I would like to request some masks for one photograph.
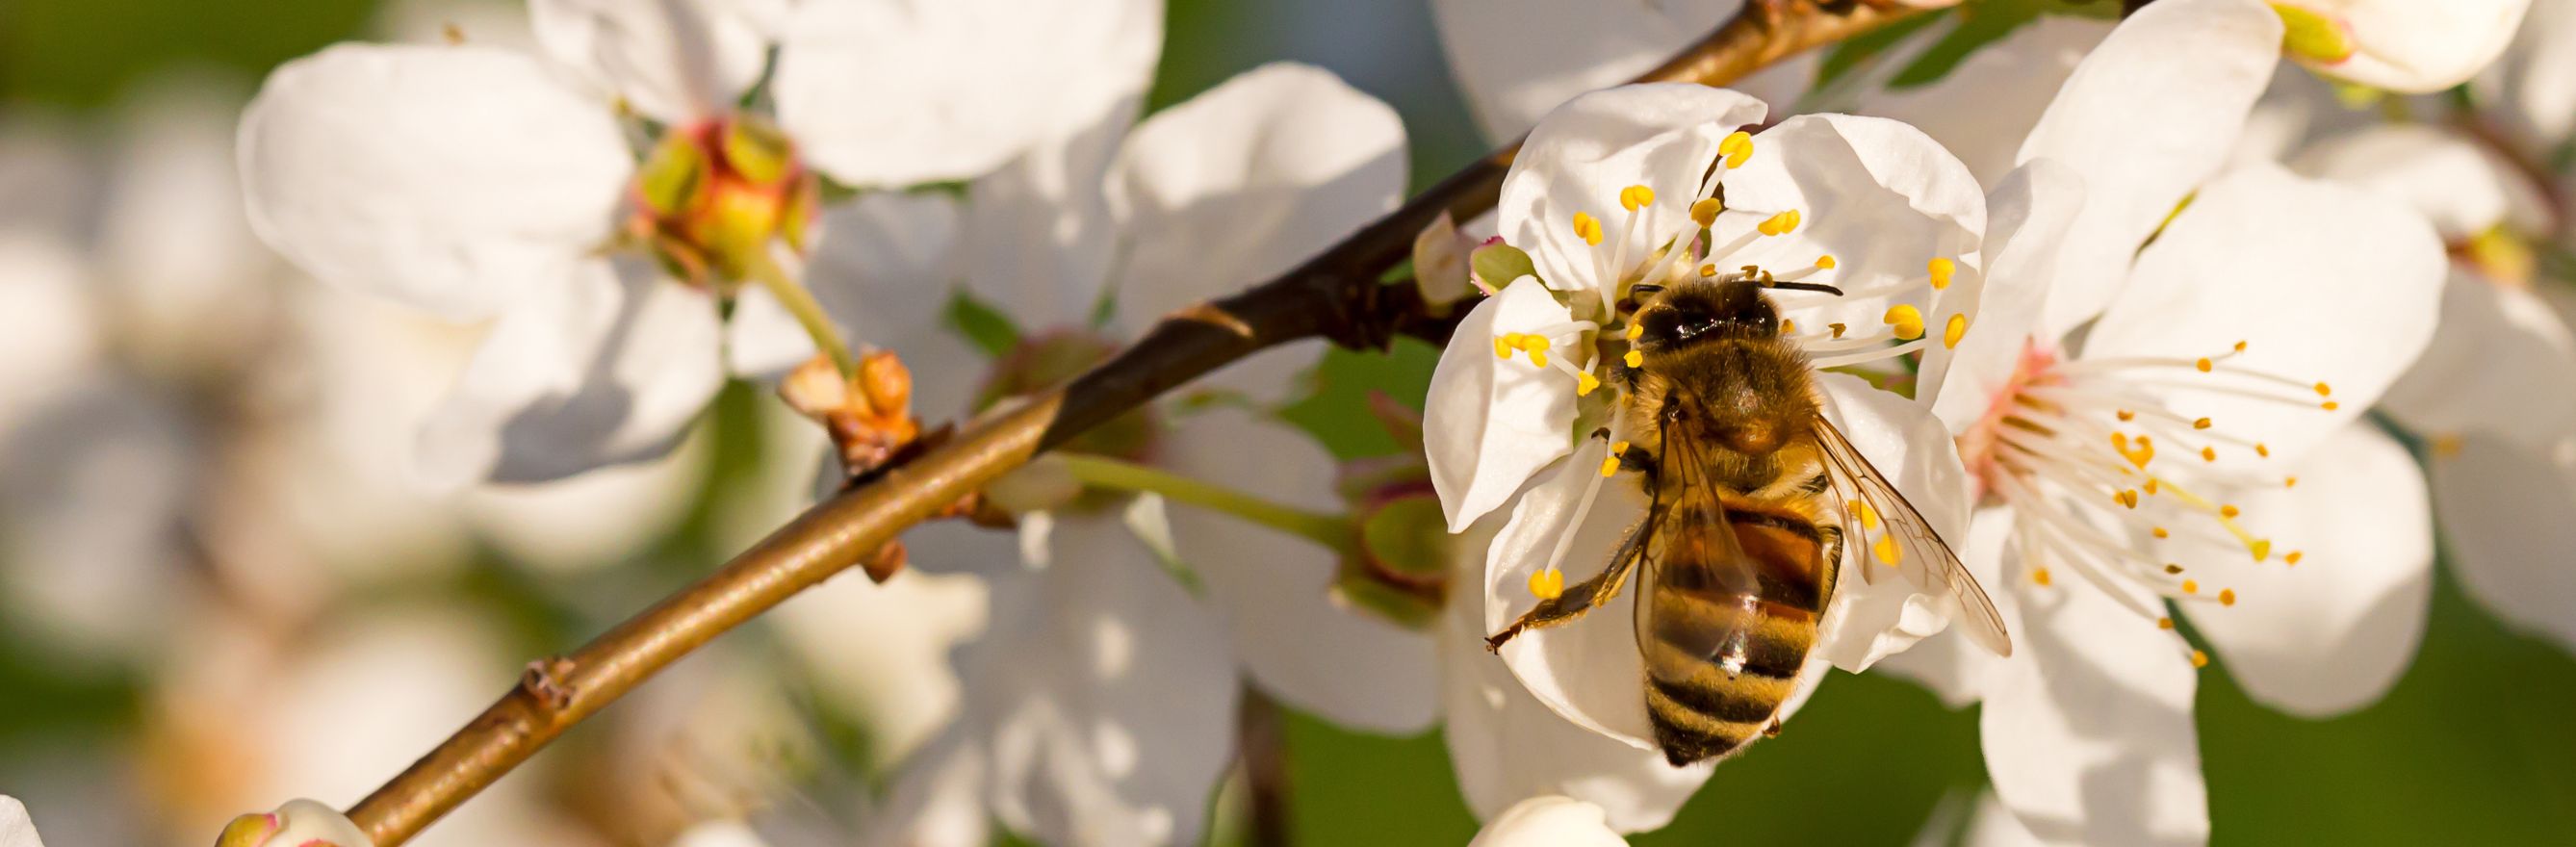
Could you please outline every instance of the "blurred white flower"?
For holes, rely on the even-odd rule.
[[[849,185],[893,185],[970,176],[1141,91],[1159,45],[1159,4],[1098,0],[1035,16],[1005,2],[949,3],[908,15],[865,4],[612,3],[539,0],[530,9],[542,57],[480,46],[341,45],[280,67],[243,117],[241,161],[254,228],[277,249],[326,282],[386,296],[457,319],[497,318],[482,348],[424,433],[420,462],[441,482],[541,480],[664,454],[724,379],[716,298],[809,245],[818,189],[805,161]],[[774,39],[776,124],[733,105],[760,76]]]
[[[1469,847],[1618,847],[1627,843],[1616,831],[1605,824],[1605,812],[1597,805],[1562,796],[1537,796],[1517,803],[1487,823],[1469,843]]]
[[[2529,154],[2547,156],[2576,135],[2576,3],[2569,0],[2530,0],[2531,7],[2502,57],[2469,83],[2482,117],[2493,120]]]
[[[2445,0],[2436,4],[2411,0],[2275,0],[2269,4],[2286,24],[2286,37],[2281,46],[2285,56],[2324,75],[2402,93],[2428,93],[2455,86],[2478,74],[2504,50],[2533,0]]]
[[[1453,532],[1462,530],[1537,479],[1511,514],[1481,579],[1486,631],[1499,630],[1533,601],[1526,586],[1570,563],[1589,569],[1607,561],[1639,487],[1599,474],[1613,440],[1580,436],[1602,426],[1617,390],[1610,362],[1621,358],[1616,308],[1631,286],[1706,276],[1748,264],[1776,270],[1781,281],[1823,281],[1843,293],[1780,291],[1783,325],[1820,367],[1864,364],[1957,343],[1969,328],[1985,202],[1966,169],[1920,133],[1889,120],[1834,115],[1796,117],[1753,136],[1736,129],[1761,117],[1763,105],[1737,92],[1680,84],[1625,86],[1579,97],[1540,122],[1504,182],[1498,218],[1506,242],[1526,252],[1534,276],[1511,282],[1465,317],[1435,371],[1424,415],[1430,471]],[[1576,625],[1528,632],[1502,649],[1504,660],[1535,694],[1570,720],[1636,746],[1650,747],[1638,658],[1628,627]],[[1944,490],[1962,485],[1954,451],[1923,409],[1846,377],[1819,382],[1842,429],[1921,504],[1956,503]],[[1856,671],[1947,623],[1938,600],[1889,583],[1849,581],[1836,598],[1820,656]],[[1934,521],[1948,535],[1960,528],[1955,511]],[[1624,618],[1625,594],[1601,614]]]
[[[1499,142],[1518,137],[1562,103],[1584,93],[1625,83],[1665,62],[1683,48],[1704,38],[1743,9],[1746,0],[1437,0],[1432,4],[1451,68],[1489,139]],[[1731,85],[1768,103],[1789,104],[1808,89],[1818,69],[1818,52],[1795,56]]]
[[[0,794],[0,847],[44,847],[37,831],[25,807],[18,800]]]
[[[2441,304],[2441,321],[2424,355],[2379,403],[2391,419],[2429,441],[2434,509],[2448,530],[2450,561],[2470,595],[2512,623],[2576,648],[2576,583],[2536,551],[2554,550],[2563,539],[2576,429],[2576,347],[2563,307],[2537,289],[2535,247],[2560,229],[2548,190],[2506,158],[2514,154],[2445,128],[2390,124],[2328,139],[2300,154],[2303,170],[2374,191],[2423,212],[2450,246],[2450,273]]]
[[[2209,827],[2191,708],[2200,654],[2177,635],[2167,606],[2179,606],[2257,700],[2300,714],[2336,713],[2376,699],[2411,657],[2423,624],[2432,550],[2422,480],[2405,451],[2358,417],[2413,361],[2433,332],[2443,250],[2422,215],[2347,187],[2300,178],[2260,163],[2221,173],[2251,105],[2271,78],[2282,30],[2274,10],[2245,0],[2161,0],[2128,19],[2077,66],[2019,148],[2023,168],[1996,186],[1980,330],[1954,351],[1925,391],[1958,440],[1984,505],[1960,549],[2012,623],[2017,652],[2000,660],[1945,638],[1890,662],[1955,701],[1982,698],[1986,764],[2002,803],[2044,843],[2118,844],[2204,841]]]
[[[1337,552],[1230,515],[1148,498],[1103,500],[1044,462],[996,488],[995,496],[1022,511],[1020,553],[912,534],[912,564],[925,571],[966,569],[989,580],[992,611],[984,635],[960,652],[963,705],[957,722],[913,756],[875,833],[907,843],[981,842],[982,805],[1011,829],[1056,844],[1193,843],[1199,838],[1208,794],[1230,759],[1239,678],[1246,677],[1286,703],[1365,730],[1413,731],[1430,723],[1433,705],[1430,639],[1336,598]],[[1403,183],[1403,133],[1391,110],[1314,67],[1275,64],[1246,73],[1128,129],[1113,123],[1017,162],[967,188],[965,281],[1022,328],[1021,344],[987,377],[967,359],[910,356],[917,386],[981,384],[984,404],[1048,386],[1081,372],[1168,311],[1272,276],[1394,205]],[[1206,403],[1160,405],[1087,436],[1069,448],[1234,488],[1296,509],[1333,510],[1332,461],[1312,440],[1269,415],[1321,352],[1311,343],[1233,366],[1204,381]],[[1164,569],[1171,555],[1197,578],[1195,595]],[[1113,279],[1116,304],[1099,330],[1092,316]]]

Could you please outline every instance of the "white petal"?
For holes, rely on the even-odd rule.
[[[2525,288],[2492,282],[2471,272],[2454,270],[2443,292],[2440,321],[2422,357],[2382,396],[2379,407],[2412,431],[2439,436],[2475,432],[2506,436],[2532,448],[2544,448],[2576,426],[2576,395],[2559,389],[2576,383],[2576,341],[2555,310]]]
[[[1571,315],[1536,280],[1524,277],[1478,305],[1461,321],[1435,369],[1425,403],[1426,454],[1432,477],[1453,534],[1507,501],[1533,473],[1570,450],[1568,430],[1575,418],[1575,397],[1563,374],[1530,366],[1524,354],[1507,361],[1496,357],[1488,340],[1503,333],[1532,329],[1569,320]]]
[[[1253,681],[1283,703],[1342,725],[1374,732],[1411,733],[1426,729],[1434,718],[1436,673],[1431,638],[1340,600],[1331,587],[1339,565],[1335,550],[1229,515],[1176,504],[1168,509],[1175,550],[1202,580],[1208,600],[1225,613],[1237,657]],[[1335,466],[1332,457],[1310,437],[1292,427],[1234,408],[1215,408],[1181,420],[1164,441],[1160,460],[1175,472],[1197,479],[1221,482],[1272,502],[1326,514],[1341,508],[1333,486]]]
[[[2192,845],[2205,843],[2208,833],[2207,805],[2191,709],[2197,681],[2181,641],[2086,585],[2040,587],[2023,582],[2015,653],[1990,677],[1979,722],[1987,769],[1997,795],[2027,830],[2045,843],[2076,845],[2123,844]]]
[[[22,803],[12,797],[0,796],[0,847],[44,847],[28,812]]]
[[[2499,118],[2532,149],[2550,148],[2576,134],[2576,5],[2561,0],[2539,0],[2533,3],[2505,55],[2471,83],[2481,105],[2494,104],[2483,112]]]
[[[868,751],[879,766],[901,762],[957,714],[962,690],[949,661],[952,648],[982,632],[987,622],[987,592],[982,580],[972,576],[928,573],[907,569],[882,584],[872,583],[862,574],[847,571],[791,599],[772,616],[783,644],[809,670],[821,694],[865,720],[873,739]]]
[[[1396,206],[1404,190],[1407,170],[1405,132],[1394,110],[1318,67],[1275,62],[1247,72],[1143,121],[1122,147],[1108,179],[1108,197],[1124,236],[1116,296],[1120,322],[1132,331],[1193,302],[1230,294],[1289,269]],[[1221,370],[1215,380],[1266,400],[1280,399],[1293,372],[1311,363],[1314,357],[1270,354]]]
[[[2037,336],[2066,231],[2086,200],[2080,175],[2051,159],[2037,159],[2011,171],[1988,197],[1990,219],[1978,274],[1962,273],[1951,296],[1970,305],[1968,329],[1956,348],[1936,345],[1925,350],[1916,391],[1955,432],[1962,432],[1985,415],[2032,345],[2055,346],[2056,339]]]
[[[1484,632],[1498,632],[1538,603],[1528,587],[1531,576],[1546,568],[1560,546],[1567,551],[1558,563],[1568,588],[1605,571],[1611,554],[1645,510],[1645,495],[1633,479],[1604,479],[1597,473],[1608,446],[1598,439],[1587,439],[1568,459],[1549,471],[1547,480],[1523,494],[1489,551],[1482,582]],[[1630,622],[1637,592],[1632,581],[1614,600],[1571,623],[1523,632],[1502,648],[1501,659],[1540,701],[1573,723],[1640,749],[1656,749],[1641,686],[1644,670]],[[1575,522],[1588,488],[1599,487],[1588,513]]]
[[[536,484],[484,486],[467,492],[457,503],[463,507],[484,540],[518,562],[532,568],[560,573],[592,571],[631,561],[661,539],[650,528],[674,526],[684,518],[713,467],[711,438],[682,439],[678,448],[652,460],[590,470],[566,478]]]
[[[2302,151],[2294,166],[2299,172],[2368,188],[2404,202],[2427,217],[2446,241],[2463,241],[2501,224],[2513,223],[2522,231],[2547,232],[2545,205],[2538,188],[2495,151],[2459,133],[2429,126],[2381,124],[2330,139]]]
[[[802,3],[782,37],[774,86],[781,122],[796,136],[810,160],[845,184],[889,187],[972,177],[993,169],[1044,139],[1073,134],[1146,89],[1160,51],[1164,4],[1147,0],[1080,0],[1032,5],[1014,0],[902,0],[898,2]]]
[[[2451,555],[2450,563],[2469,595],[2520,630],[2552,638],[2564,648],[2576,653],[2576,570],[2564,566],[2565,550],[2576,549],[2576,524],[2566,517],[2576,506],[2576,463],[2565,446],[2549,452],[2518,446],[2500,439],[2473,437],[2464,439],[2455,455],[2437,455],[2429,466],[2435,505]]]
[[[1828,416],[1851,442],[1924,517],[1929,527],[1947,541],[1968,538],[1968,479],[1948,429],[1923,406],[1846,374],[1826,372],[1817,377]],[[1846,546],[1846,554],[1814,656],[1854,673],[1945,628],[1957,605],[1947,594],[1926,593],[1916,580],[1882,573],[1864,580],[1861,568],[1878,568],[1856,544]]]
[[[1682,0],[1678,2],[1589,4],[1546,0],[1435,0],[1432,4],[1449,63],[1489,139],[1503,141],[1525,133],[1547,113],[1576,95],[1621,84],[1663,63],[1683,47],[1704,37],[1742,8],[1743,0]]]
[[[2113,31],[2109,21],[2075,16],[2043,15],[1969,54],[1939,80],[1915,86],[1872,89],[1860,94],[1858,112],[1896,119],[1919,128],[1957,156],[1983,185],[1996,185],[2014,166],[2024,140],[2080,61]]]
[[[1658,750],[1639,748],[1569,722],[1531,695],[1500,659],[1483,650],[1485,605],[1479,595],[1453,589],[1451,602],[1443,614],[1440,639],[1444,737],[1461,790],[1473,814],[1489,820],[1520,799],[1541,794],[1563,794],[1604,807],[1609,825],[1622,832],[1661,828],[1709,776],[1711,765],[1672,768]],[[1485,520],[1459,539],[1459,587],[1483,571],[1485,546],[1499,520]],[[1589,625],[1626,630],[1625,621],[1588,621]],[[1632,688],[1640,684],[1633,678],[1622,684]]]
[[[993,841],[985,799],[988,777],[986,751],[958,728],[944,734],[906,764],[895,780],[883,807],[859,828],[859,836],[850,842],[861,845],[902,845],[906,847],[984,847]]]
[[[1129,99],[1079,131],[1045,139],[994,172],[969,184],[962,225],[963,270],[972,293],[1009,317],[1025,333],[1088,325],[1102,296],[1120,240],[1107,202],[1106,173],[1142,104]]]
[[[2363,84],[2404,93],[2433,93],[2469,80],[2504,51],[2532,0],[2449,0],[2433,4],[2401,0],[2301,0],[2295,4],[2336,18],[2357,49],[2353,55],[2336,62],[2317,61],[2291,52],[2291,57],[2322,73]]]
[[[1722,270],[1750,264],[1777,270],[1810,268],[1822,256],[1834,256],[1839,264],[1823,279],[1852,292],[1926,279],[1929,260],[1951,258],[1971,272],[1986,224],[1984,191],[1959,161],[1922,132],[1890,119],[1845,115],[1802,115],[1789,118],[1752,137],[1754,151],[1741,168],[1728,173],[1724,186],[1728,210],[1711,230],[1716,244],[1729,244],[1777,212],[1798,211],[1803,223],[1785,236],[1755,238],[1746,248],[1710,257]],[[1843,323],[1877,327],[1893,298],[1789,291],[1777,294],[1783,314],[1809,327]],[[1955,309],[1945,295],[1937,302],[1914,302],[1928,324],[1938,329]]]
[[[666,453],[723,382],[715,306],[704,293],[666,281],[640,257],[588,261],[568,280],[541,289],[498,321],[446,401],[432,415],[421,438],[422,472],[435,486],[450,487],[479,479],[526,482],[554,479],[597,467],[652,458]]]
[[[96,373],[34,409],[17,411],[24,419],[0,444],[0,565],[0,596],[14,629],[64,665],[107,664],[144,657],[173,631],[171,617],[193,594],[171,590],[192,557],[182,534],[213,458],[205,439],[179,405],[140,382]]]
[[[682,126],[728,113],[735,99],[750,88],[763,69],[769,44],[749,4],[740,0],[531,0],[529,8],[535,35],[548,54],[630,104],[637,112],[666,124]]]
[[[1594,267],[1594,250],[1612,250],[1630,215],[1621,206],[1622,189],[1642,184],[1654,190],[1655,202],[1638,212],[1628,262],[1640,262],[1657,246],[1644,241],[1672,236],[1689,223],[1688,213],[1722,138],[1738,128],[1761,120],[1767,107],[1739,92],[1684,83],[1623,86],[1580,96],[1549,113],[1531,132],[1503,183],[1497,208],[1500,231],[1508,242],[1530,254],[1542,280],[1559,291],[1602,286]],[[1597,249],[1576,236],[1572,222],[1576,213],[1587,213],[1600,220],[1606,239]]]
[[[1079,845],[1196,844],[1201,836],[1209,796],[1231,757],[1239,685],[1222,621],[1164,572],[1152,556],[1116,520],[1068,516],[1055,522],[1051,567],[994,584],[992,630],[961,659],[970,720],[990,729],[974,737],[989,739],[995,817],[1040,843]]]
[[[946,194],[875,192],[824,208],[820,221],[820,238],[804,267],[804,283],[853,344],[883,346],[911,355],[907,342],[938,333],[958,271],[959,213],[957,201]],[[764,288],[748,287],[738,297],[727,327],[729,367],[738,374],[775,376],[814,356],[812,340]]]
[[[342,45],[279,67],[243,114],[238,150],[252,227],[269,245],[324,282],[392,297],[457,318],[487,315],[528,291],[557,285],[608,238],[632,160],[610,111],[569,87],[527,56],[484,48]]]
[[[1139,123],[1120,150],[1109,174],[1109,198],[1122,229],[1133,241],[1120,273],[1118,300],[1124,322],[1132,328],[1200,299],[1226,294],[1287,270],[1398,203],[1406,181],[1405,132],[1394,110],[1317,66],[1275,62],[1244,73]]]
[[[2299,564],[2254,563],[2239,545],[2186,546],[2174,559],[2192,570],[2205,592],[2233,589],[2235,605],[2183,602],[2192,622],[2254,699],[2293,714],[2322,718],[2375,702],[2414,658],[2432,591],[2433,534],[2423,474],[2408,451],[2367,422],[2358,422],[2333,435],[2296,468],[2298,485],[2247,492],[2235,501],[2245,512],[2251,529],[2303,554]]]
[[[2046,843],[2030,832],[1992,792],[1980,793],[1968,830],[1962,842],[1966,847],[2037,847]]]
[[[2149,385],[2141,390],[2162,394],[2179,414],[2212,417],[2218,431],[2270,445],[2274,463],[2295,462],[2300,453],[2359,414],[2418,356],[2431,336],[2447,262],[2438,239],[2420,215],[2348,187],[2299,178],[2270,167],[2236,170],[2202,189],[2193,204],[2140,254],[2134,276],[2094,329],[2080,356],[2086,360],[2146,356],[2191,360],[2225,354],[2241,340],[2250,346],[2227,365],[2291,380],[2287,386],[2174,368],[2177,386]],[[2220,450],[2220,466],[2255,469],[2251,450]],[[2326,382],[2340,410],[2322,411],[2304,385]],[[2224,391],[2250,387],[2259,397]],[[2212,390],[2192,387],[2205,378]]]
[[[2088,201],[2072,224],[2045,319],[2050,335],[2059,334],[2097,313],[2118,291],[2132,254],[2190,191],[2224,164],[2253,104],[2271,78],[2283,27],[2273,10],[2252,0],[2162,0],[2129,17],[2078,67],[2023,144],[2016,161],[2052,157],[2074,168],[2088,187]],[[2188,53],[2172,49],[2183,42],[2193,45]]]
[[[1605,811],[1598,805],[1560,795],[1545,795],[1531,798],[1515,804],[1489,822],[1469,843],[1468,847],[1620,847],[1628,842],[1607,825]]]
[[[1987,678],[2005,661],[1971,642],[1963,633],[1946,631],[1889,656],[1872,667],[1876,670],[1890,672],[1918,683],[1938,696],[1947,707],[1958,709],[1982,699]],[[2007,608],[2017,600],[2019,594],[2008,589],[2007,575],[2021,573],[2020,551],[2011,543],[2014,514],[2009,506],[1992,506],[1976,510],[1966,537],[1953,547],[2008,620],[2015,613]]]

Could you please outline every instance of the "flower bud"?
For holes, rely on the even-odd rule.
[[[298,799],[287,802],[272,813],[242,815],[229,823],[219,835],[216,847],[372,847],[372,841],[353,822],[330,807],[309,799]]]
[[[1413,250],[1413,265],[1415,280],[1426,303],[1444,313],[1449,305],[1466,298],[1470,290],[1469,252],[1476,248],[1476,242],[1458,230],[1451,215],[1445,211],[1417,235]]]

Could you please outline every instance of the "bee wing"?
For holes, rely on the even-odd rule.
[[[1816,416],[1814,432],[1828,467],[1828,475],[1844,512],[1844,533],[1852,542],[1853,555],[1867,557],[1858,569],[1865,583],[1875,584],[1880,565],[1868,563],[1868,558],[1893,567],[1917,587],[1950,595],[1957,600],[1960,620],[1969,639],[1999,656],[2010,656],[2011,646],[2005,623],[1972,574],[1930,524],[1825,416]],[[1884,532],[1879,532],[1878,520],[1884,520]]]
[[[1654,674],[1658,641],[1692,660],[1707,661],[1729,649],[1743,646],[1758,618],[1750,614],[1694,614],[1667,625],[1655,620],[1656,592],[1667,585],[1695,587],[1720,596],[1753,596],[1760,586],[1728,519],[1716,485],[1708,479],[1709,464],[1693,441],[1667,437],[1657,461],[1656,494],[1633,546],[1645,567],[1632,613],[1636,638]]]

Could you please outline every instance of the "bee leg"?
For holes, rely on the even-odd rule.
[[[1782,727],[1781,722],[1775,717],[1766,725],[1762,731],[1765,737],[1776,737],[1781,733]]]
[[[1615,597],[1626,580],[1628,567],[1613,567],[1583,582],[1570,587],[1554,598],[1545,599],[1502,630],[1486,639],[1489,651],[1498,652],[1500,647],[1525,630],[1544,628],[1571,622]]]

